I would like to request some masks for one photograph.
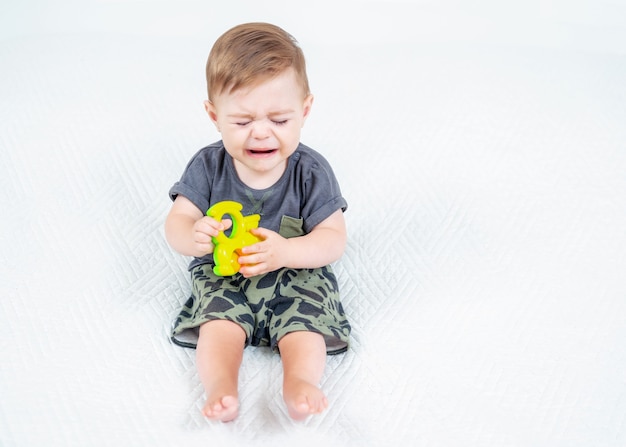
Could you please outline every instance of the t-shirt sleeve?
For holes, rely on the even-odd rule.
[[[182,195],[188,199],[204,213],[209,209],[209,198],[211,194],[211,185],[208,174],[207,158],[203,156],[203,151],[200,151],[190,160],[179,181],[170,188],[169,193],[171,200],[175,200],[178,195]]]
[[[319,155],[311,165],[304,185],[305,199],[302,208],[302,215],[304,222],[304,228],[305,232],[309,233],[320,223],[340,209],[345,212],[348,206],[346,199],[342,195],[339,184],[330,165],[326,160]]]

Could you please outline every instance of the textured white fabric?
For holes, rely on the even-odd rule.
[[[281,398],[281,360],[266,349],[247,348],[240,377],[241,413],[231,424],[206,422],[199,413],[203,399],[192,352],[169,343],[169,326],[189,292],[187,261],[166,246],[162,226],[170,203],[166,193],[194,152],[219,137],[203,111],[205,58],[214,38],[228,26],[247,20],[270,20],[278,16],[237,12],[235,7],[206,18],[210,29],[167,33],[167,23],[141,21],[140,7],[151,17],[148,2],[130,2],[137,28],[123,14],[121,2],[93,2],[95,16],[60,14],[85,8],[65,1],[48,15],[12,9],[0,19],[8,24],[0,41],[0,337],[0,446],[166,446],[235,445],[622,446],[626,444],[626,195],[626,59],[618,44],[601,49],[618,21],[602,8],[607,34],[592,34],[596,21],[579,25],[594,41],[557,33],[588,10],[580,6],[559,22],[556,11],[547,11],[556,35],[541,27],[546,46],[528,34],[529,43],[503,20],[463,43],[460,34],[444,40],[433,25],[420,31],[395,30],[389,23],[411,23],[400,11],[410,11],[408,2],[389,5],[392,15],[377,17],[367,8],[367,20],[379,19],[392,37],[359,41],[365,26],[349,20],[360,12],[356,4],[330,19],[329,34],[345,25],[343,40],[330,43],[322,21],[316,24],[319,40],[301,17],[277,22],[302,40],[316,101],[302,139],[331,161],[350,206],[348,211],[349,245],[336,267],[346,309],[354,329],[350,352],[329,359],[322,385],[332,405],[326,413],[302,423],[290,422]],[[184,17],[197,23],[193,2],[175,2]],[[460,8],[450,21],[472,29],[462,18],[475,16]],[[168,2],[158,2],[159,19],[165,20]],[[46,26],[39,33],[30,18]],[[67,33],[57,27],[76,23]],[[419,12],[432,13],[426,2]]]

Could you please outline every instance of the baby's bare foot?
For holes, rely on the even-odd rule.
[[[239,405],[237,397],[232,396],[224,396],[216,400],[207,400],[202,412],[206,418],[213,420],[218,420],[222,422],[229,422],[235,419],[238,415],[238,409]]]
[[[318,387],[302,380],[294,379],[284,383],[283,395],[289,414],[292,419],[300,421],[306,419],[309,415],[322,413],[327,408],[328,404],[327,398]]]

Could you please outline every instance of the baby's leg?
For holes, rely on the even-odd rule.
[[[201,325],[196,355],[197,369],[206,394],[206,402],[202,412],[207,418],[224,422],[231,421],[237,417],[239,404],[238,399],[238,376],[244,350],[246,335],[244,331],[239,325],[227,320],[214,320]]]
[[[322,377],[326,362],[326,346],[323,336],[313,332],[300,331],[287,334],[278,342],[284,372],[283,395],[290,416],[295,420],[302,420],[312,414],[320,413],[328,407],[328,400],[319,387],[319,383]]]

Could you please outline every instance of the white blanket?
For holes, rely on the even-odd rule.
[[[626,63],[623,48],[597,48],[603,43],[543,32],[553,39],[543,46],[530,36],[527,45],[502,22],[499,36],[444,39],[422,19],[419,30],[407,29],[411,21],[397,11],[414,11],[396,4],[395,15],[379,17],[369,8],[365,24],[354,23],[360,8],[347,8],[331,18],[327,35],[322,21],[313,28],[287,14],[279,24],[299,38],[307,57],[315,104],[302,141],[324,154],[333,165],[348,203],[349,245],[335,267],[353,332],[350,352],[329,359],[322,386],[330,401],[328,412],[299,424],[290,421],[281,399],[281,359],[264,348],[246,348],[240,380],[241,413],[230,425],[206,421],[199,413],[203,398],[192,351],[175,346],[168,339],[170,325],[190,291],[187,262],[166,245],[162,225],[170,203],[166,193],[194,152],[219,138],[203,111],[205,58],[215,38],[230,25],[256,18],[232,8],[208,19],[210,31],[178,24],[177,33],[162,32],[168,23],[141,21],[143,7],[151,18],[149,2],[131,2],[138,28],[126,18],[122,2],[93,2],[94,11],[66,2],[33,15],[44,28],[37,32],[25,7],[6,11],[0,50],[0,347],[0,446],[398,445],[451,446],[624,446],[626,442]],[[391,37],[358,38],[378,20]],[[182,15],[196,25],[199,20],[191,2],[180,2]],[[96,15],[65,16],[73,8]],[[257,6],[258,20],[272,20]],[[466,23],[457,12],[452,23]],[[160,20],[168,18],[161,1]]]

